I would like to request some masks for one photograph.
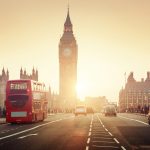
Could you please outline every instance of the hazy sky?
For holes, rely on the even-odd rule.
[[[150,0],[74,0],[70,0],[70,15],[73,26],[73,30],[78,44],[78,82],[82,88],[79,95],[83,96],[87,95],[94,96],[105,96],[110,100],[118,100],[119,91],[124,84],[124,73],[129,74],[132,70],[135,75],[135,79],[140,80],[146,77],[146,72],[150,70]],[[63,33],[63,27],[66,17],[68,0],[0,0],[0,69],[4,67],[9,69],[10,75],[10,79],[15,79],[19,78],[19,73],[21,66],[26,69],[28,73],[31,73],[33,66],[39,70],[39,80],[51,85],[53,90],[58,91],[59,74],[58,69],[58,46],[60,38]]]

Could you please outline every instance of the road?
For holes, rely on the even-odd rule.
[[[4,124],[0,125],[0,150],[44,150],[100,150],[98,149],[107,150],[125,150],[150,149],[150,140],[149,136],[150,132],[150,127],[147,123],[147,117],[133,114],[118,114],[117,117],[106,117],[100,114],[93,114],[95,115],[90,114],[86,116],[80,115],[76,117],[72,114],[54,114],[56,115],[51,115],[43,122],[34,123],[30,124]]]

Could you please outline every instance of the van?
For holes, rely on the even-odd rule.
[[[106,106],[105,106],[103,110],[103,114],[106,116],[117,116],[117,113],[115,107],[112,105],[108,105]]]
[[[74,116],[80,115],[78,114],[82,114],[86,116],[87,115],[87,111],[85,106],[83,105],[78,105],[80,106],[76,106],[74,114],[76,115]]]

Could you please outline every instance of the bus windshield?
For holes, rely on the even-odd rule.
[[[9,98],[8,99],[13,107],[15,107],[19,108],[24,107],[29,97],[28,95],[11,95],[7,97]]]

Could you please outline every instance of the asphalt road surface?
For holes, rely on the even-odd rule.
[[[106,117],[100,114],[88,114],[87,116],[81,115],[75,117],[73,114],[54,114],[56,115],[51,115],[43,122],[34,123],[30,124],[4,124],[0,125],[0,150],[100,150],[98,149],[105,150],[135,150],[142,149],[150,150],[150,127],[147,123],[147,117],[133,114],[117,114],[117,117],[109,116]]]

